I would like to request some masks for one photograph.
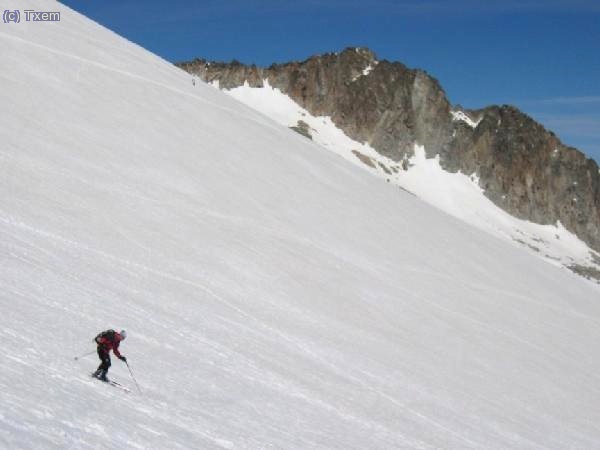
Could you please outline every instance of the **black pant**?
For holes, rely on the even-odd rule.
[[[111,365],[111,361],[109,353],[103,346],[99,345],[97,348],[98,355],[101,361],[101,363],[98,368],[97,370],[99,371],[103,370],[105,374],[106,373]]]

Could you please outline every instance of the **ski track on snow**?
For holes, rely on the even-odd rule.
[[[124,266],[132,267],[170,280],[189,285],[202,291],[219,302],[227,306],[242,316],[252,320],[260,326],[298,348],[315,360],[332,370],[339,375],[347,378],[366,390],[374,393],[393,404],[405,410],[419,419],[434,426],[439,429],[457,437],[475,448],[476,443],[450,429],[430,418],[409,407],[395,398],[369,385],[362,380],[347,373],[340,373],[338,367],[326,361],[300,342],[292,339],[284,333],[271,327],[227,300],[203,284],[163,271],[151,268],[142,264],[122,259],[102,251],[49,232],[30,226],[22,222],[12,220],[6,217],[0,217],[0,222],[57,241],[86,252],[94,254],[118,263]],[[345,414],[317,399],[312,399],[311,403],[315,402],[325,409],[335,411],[341,416],[347,419],[351,417],[353,421],[363,423],[360,419],[354,418],[350,415]],[[485,325],[473,320],[481,325]]]

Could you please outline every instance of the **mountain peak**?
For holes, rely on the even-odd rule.
[[[377,60],[377,57],[374,51],[366,47],[346,47],[341,53],[341,55],[347,55],[354,54],[371,61]]]
[[[452,108],[440,83],[424,70],[410,69],[398,62],[378,61],[374,52],[364,47],[349,47],[340,52],[312,56],[305,61],[277,64],[265,69],[247,66],[179,64],[183,68],[207,81],[218,81],[222,88],[230,89],[247,83],[253,87],[262,87],[264,80],[287,95],[312,114],[329,117],[347,135],[358,142],[367,143],[383,156],[399,161],[412,156],[415,143],[423,145],[429,158],[439,154],[441,166],[450,171],[477,174],[487,197],[500,207],[514,216],[541,224],[555,224],[559,222],[596,250],[600,250],[600,178],[596,163],[575,149],[568,149],[553,133],[512,105],[492,106],[473,111],[464,111],[458,105]]]

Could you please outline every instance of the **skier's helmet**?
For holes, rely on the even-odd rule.
[[[121,330],[119,334],[121,335],[122,340],[126,339],[127,335],[127,334],[126,330]]]

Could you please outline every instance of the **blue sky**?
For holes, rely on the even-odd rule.
[[[600,162],[600,0],[505,0],[496,2],[469,0],[424,0],[420,1],[360,0],[265,0],[261,1],[221,0],[194,1],[174,0],[166,2],[151,0],[64,0],[66,4],[171,62],[201,57],[213,60],[236,60],[263,65],[308,57],[313,54],[339,50],[349,46],[365,46],[375,51],[380,59],[400,61],[409,66],[424,69],[440,81],[452,102],[471,108],[507,103],[515,105],[558,134],[565,143],[577,147]]]

